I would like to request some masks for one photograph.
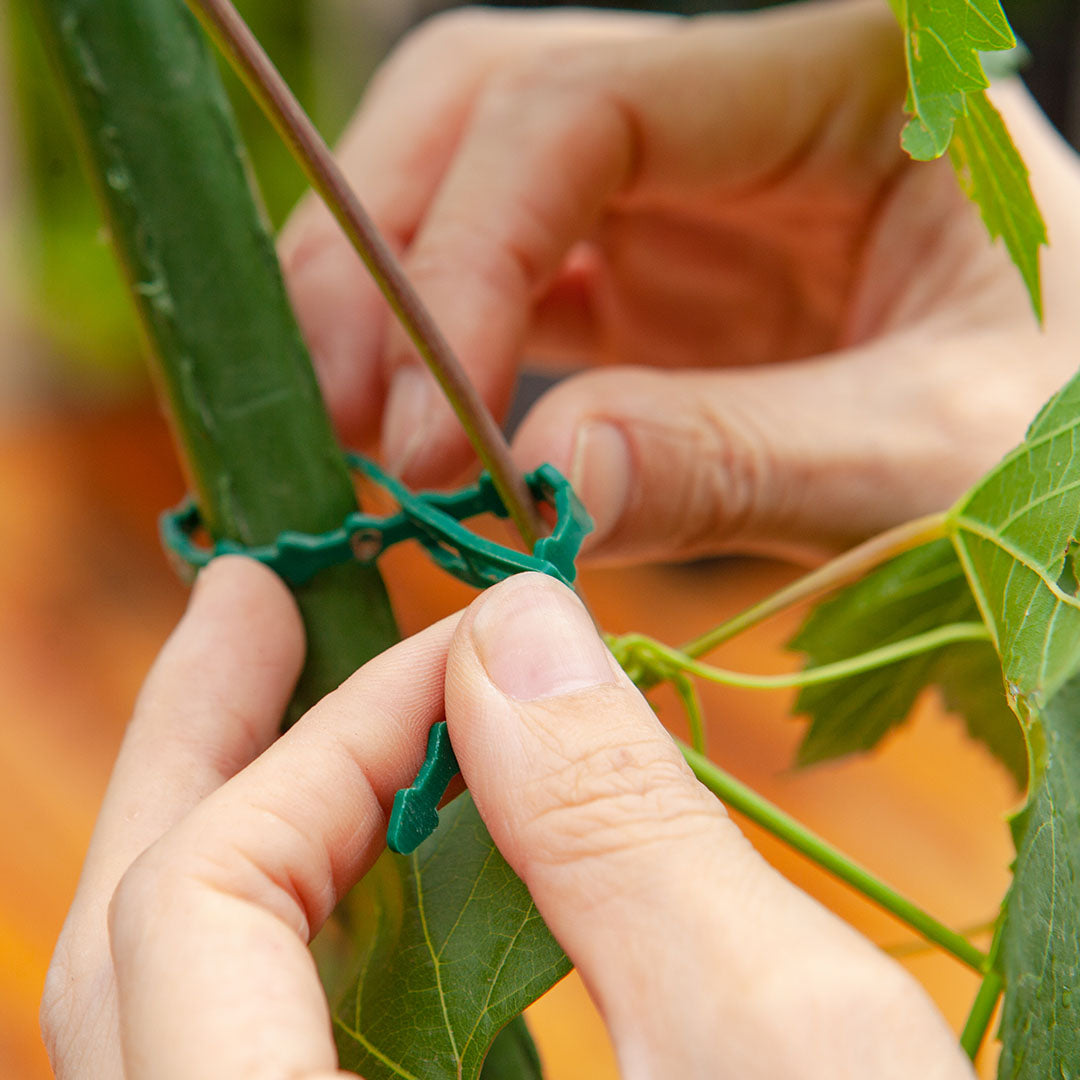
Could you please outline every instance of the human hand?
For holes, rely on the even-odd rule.
[[[624,1078],[861,1079],[971,1080],[971,1069],[927,997],[900,967],[768,867],[689,771],[648,705],[615,664],[577,600],[564,587],[537,575],[521,575],[488,591],[468,609],[374,659],[270,746],[304,653],[300,622],[285,587],[257,563],[225,557],[203,573],[189,609],[147,681],[110,784],[76,897],[50,968],[42,1010],[44,1033],[59,1080],[204,1080],[270,1077],[321,1080],[337,1075],[329,1011],[306,943],[379,852],[393,792],[411,779],[423,755],[427,729],[445,713],[465,778],[499,848],[528,886],[542,915],[582,974],[610,1029]]]
[[[1028,163],[1055,245],[1044,259],[1046,331],[1040,334],[1019,279],[1000,244],[993,248],[946,162],[913,164],[899,148],[905,80],[899,30],[882,0],[853,0],[733,16],[671,17],[466,11],[431,21],[406,41],[381,70],[339,149],[344,167],[490,406],[503,413],[523,356],[596,366],[554,388],[535,406],[514,441],[523,469],[548,460],[568,474],[598,523],[590,551],[606,558],[688,557],[726,550],[768,551],[812,560],[905,519],[945,507],[1020,438],[1038,407],[1072,372],[1080,283],[1080,181],[1076,160],[1017,84],[995,93]],[[338,425],[351,440],[371,439],[381,423],[385,458],[409,483],[445,482],[470,459],[456,422],[400,332],[390,328],[375,288],[325,210],[309,199],[289,224],[281,244],[289,283]]]

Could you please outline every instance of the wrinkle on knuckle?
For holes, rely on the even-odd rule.
[[[538,227],[529,219],[529,212],[522,204],[515,208],[515,219],[512,227],[498,229],[462,219],[445,219],[440,222],[438,243],[427,243],[410,254],[410,271],[416,280],[425,282],[449,279],[456,283],[464,276],[490,296],[527,299],[532,297],[542,280],[541,265],[533,252],[543,246]]]
[[[563,46],[544,49],[504,66],[492,74],[485,85],[476,106],[476,123],[490,131],[514,132],[519,142],[542,150],[545,160],[573,160],[588,155],[602,163],[621,165],[620,176],[624,188],[640,160],[642,144],[641,126],[637,115],[608,75],[595,47]],[[557,172],[550,177],[552,184],[561,181]]]
[[[533,839],[529,846],[534,858],[547,863],[562,864],[644,848],[656,843],[667,843],[715,826],[720,810],[702,799],[678,760],[658,752],[654,739],[635,744],[605,745],[577,758],[564,758],[560,766],[526,784],[520,795],[524,828]]]
[[[325,864],[328,854],[318,850],[296,825],[269,807],[250,804],[243,811],[247,820],[234,819],[232,832],[225,836],[203,835],[197,848],[190,845],[155,845],[137,859],[121,879],[109,905],[108,920],[110,937],[136,940],[152,925],[186,917],[194,900],[210,895],[228,898],[270,913],[306,942],[312,926],[327,913],[332,902],[332,889],[312,887],[310,883],[329,879]],[[272,857],[266,857],[261,849],[270,850]],[[256,839],[248,844],[245,835]]]
[[[323,844],[312,839],[294,822],[269,806],[253,803],[247,810],[257,821],[254,835],[272,838],[272,842],[255,841],[266,851],[255,850],[238,837],[192,857],[186,872],[188,878],[214,890],[271,913],[306,942],[314,926],[321,925],[333,906],[335,889],[331,855]]]
[[[777,473],[764,441],[752,426],[741,422],[731,415],[719,416],[708,404],[698,404],[690,419],[667,437],[683,442],[677,457],[683,465],[672,505],[671,528],[675,547],[686,556],[709,552],[753,533],[762,514],[764,493],[775,492]]]

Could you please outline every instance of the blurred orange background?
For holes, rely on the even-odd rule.
[[[131,321],[103,245],[93,243],[95,220],[22,12],[0,3],[5,37],[0,41],[0,564],[0,992],[0,1077],[39,1080],[50,1075],[37,1028],[37,1004],[50,954],[72,895],[100,799],[138,686],[184,604],[185,592],[169,571],[156,539],[156,514],[183,494],[169,439],[140,373]],[[1011,847],[1004,817],[1019,799],[1004,773],[928,695],[909,724],[875,756],[797,773],[790,766],[803,724],[787,717],[790,693],[764,695],[712,687],[705,694],[712,756],[946,922],[962,929],[991,921],[1008,882]],[[638,630],[674,643],[700,632],[791,578],[792,569],[747,559],[693,565],[584,573],[583,589],[606,630]],[[947,956],[921,949],[903,926],[752,827],[749,832],[764,854],[788,875],[883,946],[903,953],[902,962],[926,985],[958,1031],[976,990],[976,977]],[[573,975],[529,1011],[552,1080],[601,1080],[616,1075],[610,1046],[580,984]],[[412,632],[466,602],[470,591],[441,577],[414,552],[400,550],[386,560],[386,572],[402,628]],[[799,622],[795,612],[726,645],[716,657],[728,667],[751,671],[781,670],[796,663],[781,647]],[[323,126],[333,131],[374,58],[351,58],[348,78],[329,95],[323,71],[286,56],[286,74],[327,98]],[[252,144],[275,219],[296,196],[301,182],[256,124]],[[300,37],[280,18],[255,25],[265,38],[342,48],[323,15]],[[661,714],[678,727],[678,711],[661,691]],[[326,3],[318,9],[348,19],[348,4]],[[993,1047],[980,1063],[983,1076],[993,1075]],[[249,16],[272,5],[244,4]],[[288,5],[292,19],[309,4]]]
[[[7,423],[0,437],[0,702],[0,866],[0,1076],[34,1080],[50,1075],[37,1031],[37,1003],[52,947],[66,911],[116,750],[139,683],[183,606],[186,592],[172,576],[156,543],[157,510],[176,501],[183,489],[163,424],[148,400],[116,410],[72,410]],[[711,753],[718,761],[956,928],[990,921],[1006,886],[1011,848],[1003,817],[1018,798],[1001,769],[928,697],[911,722],[874,757],[795,773],[789,766],[803,724],[785,716],[791,696],[709,688],[706,693]],[[639,630],[673,642],[700,631],[782,583],[791,570],[755,561],[727,560],[693,566],[585,572],[582,587],[606,629]],[[571,977],[530,1011],[552,1080],[601,1080],[616,1074],[603,1029],[578,982]],[[787,875],[886,947],[909,947],[915,940],[904,927],[752,827],[754,842]],[[404,631],[414,631],[468,601],[469,589],[442,577],[413,551],[401,550],[386,560],[387,577]],[[976,990],[976,976],[942,953],[917,952],[902,961],[930,990],[957,1031]],[[793,665],[780,648],[798,620],[790,615],[723,647],[722,664],[759,672]],[[662,716],[678,717],[672,701],[660,693]],[[986,1053],[982,1073],[992,1075],[992,1053]]]

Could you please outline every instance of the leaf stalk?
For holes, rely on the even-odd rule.
[[[943,626],[853,657],[795,672],[763,675],[732,671],[697,661],[687,654],[642,635],[629,635],[610,641],[615,657],[626,658],[626,665],[639,686],[646,683],[650,688],[664,681],[674,681],[684,702],[685,697],[677,682],[682,676],[693,675],[715,683],[742,688],[764,690],[807,687],[851,677],[957,642],[991,640],[990,632],[982,622],[961,622]]]
[[[310,182],[336,218],[455,411],[483,466],[487,469],[519,533],[530,551],[543,533],[543,525],[522,476],[514,466],[504,436],[438,326],[337,165],[331,151],[279,72],[230,0],[187,0],[188,4],[277,130]]]
[[[1004,978],[999,967],[999,959],[1004,928],[1004,909],[998,919],[987,960],[986,970],[961,1035],[961,1046],[972,1062],[976,1061],[996,1010],[999,999],[1004,989]]]
[[[808,602],[858,579],[882,564],[914,548],[948,535],[948,513],[940,512],[907,522],[870,539],[793,582],[761,601],[702,635],[684,644],[679,651],[697,659],[749,629],[784,611],[801,603]]]
[[[987,970],[988,957],[965,938],[951,929],[770,802],[686,744],[676,740],[681,752],[700,782],[727,805],[804,855],[808,859],[851,887],[910,927],[928,941],[938,946],[980,974]]]

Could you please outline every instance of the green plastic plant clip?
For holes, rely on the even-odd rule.
[[[441,721],[432,727],[429,736],[425,760],[412,786],[396,793],[386,835],[388,848],[399,854],[409,854],[434,832],[438,824],[438,806],[450,783],[460,770],[450,741],[447,722]]]
[[[353,511],[339,527],[318,535],[284,531],[270,544],[250,548],[229,540],[219,540],[211,547],[198,544],[194,537],[203,525],[199,510],[191,499],[160,518],[161,540],[184,576],[189,577],[221,554],[241,554],[264,563],[293,586],[304,585],[322,570],[355,560],[370,565],[389,547],[406,540],[420,541],[432,559],[446,571],[476,588],[485,588],[517,572],[543,572],[572,587],[576,575],[575,558],[593,524],[565,478],[551,465],[543,465],[525,478],[531,493],[554,508],[557,520],[551,535],[540,540],[530,555],[477,536],[461,523],[486,513],[505,518],[508,514],[490,478],[483,473],[476,483],[453,494],[413,493],[369,459],[349,454],[348,465],[383,488],[398,503],[398,513],[383,517]]]
[[[184,575],[191,577],[214,558],[226,554],[241,554],[262,561],[292,585],[303,585],[322,570],[353,560],[372,565],[387,548],[409,539],[417,540],[437,564],[450,574],[478,588],[485,588],[514,574],[531,571],[544,573],[572,587],[576,576],[575,560],[593,523],[568,482],[552,465],[545,464],[525,478],[531,493],[554,508],[557,520],[550,535],[539,540],[531,555],[506,547],[472,533],[461,522],[487,513],[506,518],[507,511],[486,472],[472,485],[452,494],[412,492],[369,459],[349,453],[348,465],[387,491],[398,504],[398,512],[384,518],[353,511],[340,527],[319,535],[284,532],[271,544],[251,548],[223,539],[210,547],[199,545],[194,538],[203,525],[198,509],[191,499],[160,518],[162,542]],[[396,793],[387,833],[387,847],[400,854],[409,854],[438,827],[438,805],[458,768],[445,721],[431,729],[425,760],[413,785]]]

